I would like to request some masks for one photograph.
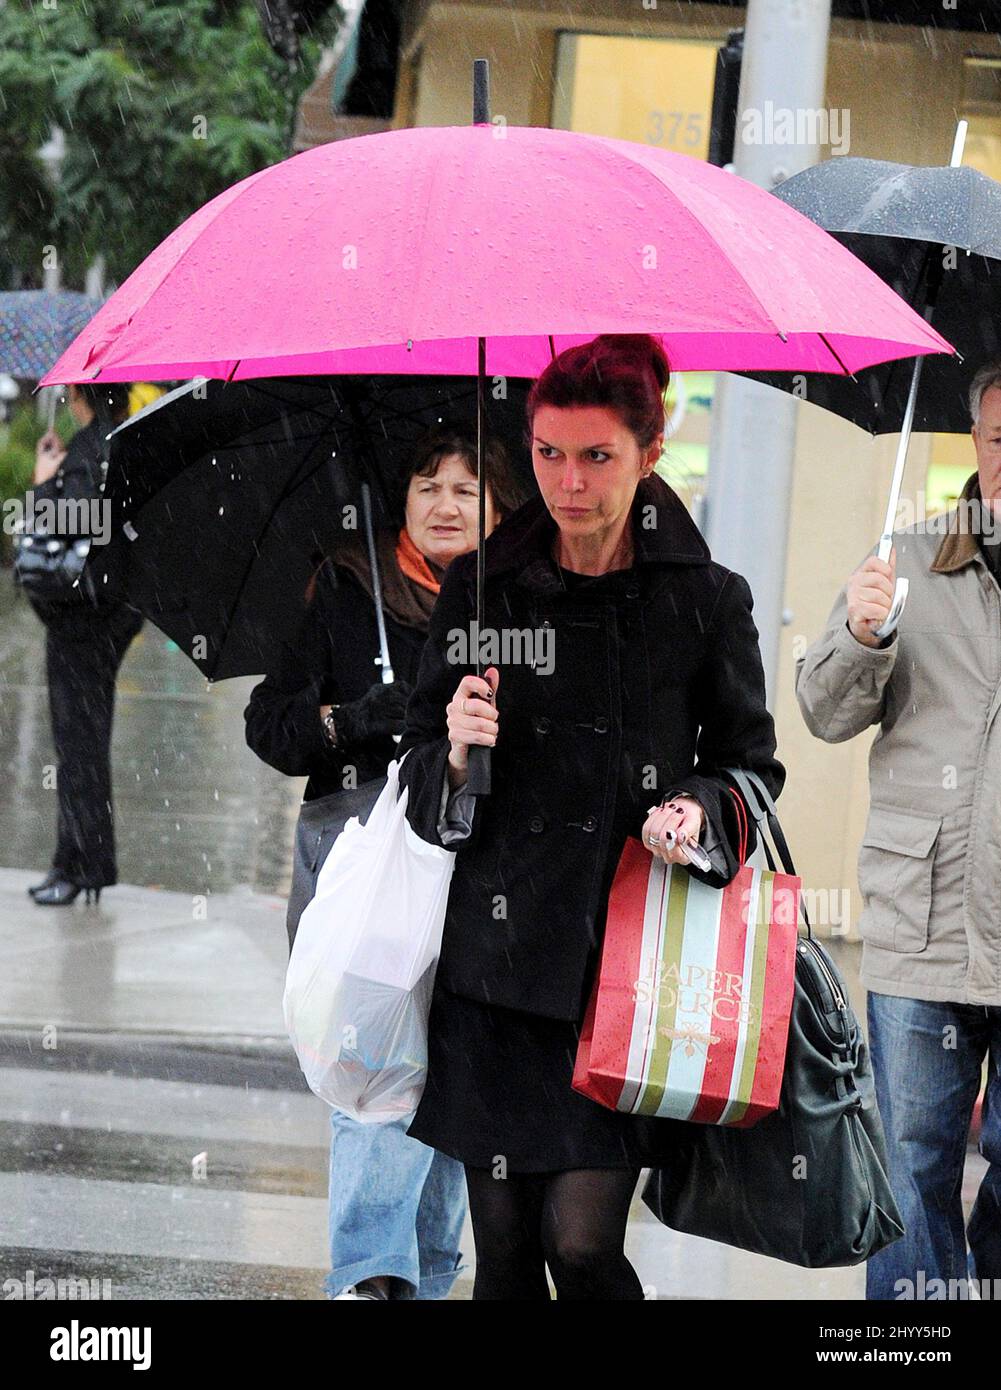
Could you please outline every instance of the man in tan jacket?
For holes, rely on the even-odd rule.
[[[841,590],[823,634],[797,663],[796,690],[810,732],[829,743],[842,742],[879,723],[870,754],[870,811],[857,867],[864,906],[859,926],[864,943],[861,976],[868,993],[867,1012],[878,1104],[886,1133],[891,1179],[907,1233],[868,1262],[867,1298],[967,1298],[969,1277],[996,1281],[983,1295],[1001,1298],[1001,719],[1001,363],[1000,359],[980,369],[969,391],[977,464],[954,510],[896,532],[889,564],[870,554]],[[965,1233],[961,1193],[967,1138],[985,1057],[989,1062],[980,1149],[990,1164]],[[896,632],[881,640],[874,633],[889,613],[898,573],[910,580],[907,603]]]

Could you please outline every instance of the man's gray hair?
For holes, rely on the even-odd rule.
[[[980,367],[974,376],[970,386],[968,399],[971,417],[974,425],[979,426],[981,405],[983,396],[988,389],[996,386],[1001,387],[1001,358],[996,358],[989,361]]]

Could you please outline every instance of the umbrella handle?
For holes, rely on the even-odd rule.
[[[469,745],[467,755],[467,776],[466,787],[473,796],[489,795],[491,791],[491,749],[484,745]]]
[[[906,602],[909,586],[908,578],[899,578],[896,582],[894,599],[889,613],[881,626],[873,630],[874,635],[880,638],[884,638],[890,635],[897,627]]]

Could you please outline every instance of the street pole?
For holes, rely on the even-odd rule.
[[[782,623],[798,400],[772,388],[731,374],[718,373],[711,420],[706,511],[707,539],[715,559],[746,577],[754,598],[754,616],[759,632],[769,708],[773,706]],[[768,189],[818,161],[820,139],[827,123],[823,111],[831,0],[748,0],[733,168],[742,177]],[[791,111],[792,119],[783,126],[780,109]],[[790,132],[797,144],[781,138]]]

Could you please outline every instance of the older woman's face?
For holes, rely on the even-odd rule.
[[[408,489],[405,522],[407,531],[417,547],[427,558],[445,567],[457,556],[475,548],[477,540],[478,514],[478,483],[458,454],[442,458],[434,477],[412,476]],[[485,499],[486,535],[490,534],[497,522],[489,487]]]
[[[582,407],[562,408],[541,405],[535,412],[533,423],[533,468],[542,495],[557,524],[568,537],[599,536],[626,522],[640,476],[659,458],[663,436],[659,436],[647,451],[640,450],[631,432],[616,412],[604,407]]]

